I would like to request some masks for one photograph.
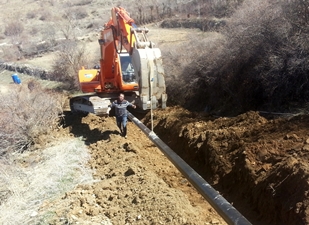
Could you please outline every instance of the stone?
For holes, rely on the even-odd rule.
[[[302,150],[307,151],[309,151],[309,144],[305,144],[302,148]]]
[[[217,225],[221,223],[220,222],[218,219],[212,219],[210,223],[213,225]]]

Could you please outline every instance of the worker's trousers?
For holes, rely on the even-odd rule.
[[[123,136],[126,136],[127,134],[127,115],[123,115],[121,116],[116,116],[116,121],[117,125],[119,128]]]

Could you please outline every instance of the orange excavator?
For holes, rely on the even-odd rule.
[[[153,42],[149,41],[147,36],[148,28],[138,28],[126,10],[120,7],[114,7],[111,11],[111,19],[105,24],[100,36],[99,43],[101,52],[100,67],[92,69],[81,69],[78,74],[81,91],[88,94],[71,97],[70,102],[71,111],[76,112],[93,113],[100,116],[107,114],[107,109],[112,100],[116,99],[120,93],[124,93],[126,100],[135,104],[139,109],[143,110],[154,109],[160,107],[165,109],[167,99],[164,72],[162,61],[161,52],[159,48],[155,48]]]

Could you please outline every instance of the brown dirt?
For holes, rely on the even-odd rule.
[[[309,118],[306,114],[287,118],[267,119],[261,116],[256,112],[249,112],[233,118],[216,118],[203,114],[192,113],[180,108],[176,107],[155,111],[155,132],[209,182],[245,216],[254,224],[309,224],[308,191],[308,158],[309,144],[308,129]],[[72,223],[76,222],[85,223],[100,218],[104,215],[114,224],[225,224],[224,222],[176,169],[133,123],[128,124],[129,134],[127,140],[120,136],[113,118],[100,118],[93,115],[81,118],[69,115],[66,120],[66,127],[58,132],[69,133],[83,137],[91,152],[92,158],[89,164],[95,170],[94,175],[96,182],[79,186],[73,191],[67,194],[60,200],[52,203],[57,209],[57,217],[53,224],[62,224],[59,218],[66,217]],[[149,123],[149,118],[145,116],[144,123]]]
[[[308,191],[308,163],[309,137],[308,133],[309,115],[303,115],[273,119],[267,119],[261,116],[256,112],[249,112],[233,118],[216,118],[203,114],[192,113],[176,107],[163,111],[156,112],[155,121],[155,132],[194,168],[224,194],[229,201],[254,224],[309,224]]]
[[[278,224],[278,225],[309,224],[308,173],[309,141],[309,118],[306,114],[288,118],[266,119],[255,112],[249,112],[233,118],[215,118],[207,115],[192,113],[177,107],[163,111],[157,110],[155,114],[155,132],[174,150],[181,156],[255,225]],[[128,123],[129,139],[120,138],[113,118],[101,118],[91,115],[86,117],[67,116],[65,128],[57,130],[58,137],[70,135],[77,137],[82,136],[92,156],[89,166],[94,169],[95,183],[78,185],[73,191],[67,193],[60,199],[46,201],[41,210],[49,209],[51,213],[46,219],[51,224],[108,224],[106,217],[114,224],[225,224],[209,205],[150,141],[132,123]],[[153,27],[150,34],[151,38],[162,47],[166,47],[170,44],[181,44],[190,40],[186,34],[193,30],[159,29]],[[3,26],[13,18],[20,18],[19,11],[23,11],[24,19],[27,12],[41,9],[40,3],[27,4],[31,1],[21,1],[18,9],[15,2],[3,1],[2,14],[6,19],[1,22]],[[49,69],[53,54],[47,54],[40,58],[25,60],[27,63]],[[97,55],[96,33],[87,44],[87,48]],[[40,21],[34,25],[35,19],[24,24],[28,33],[33,26],[46,26],[45,22]],[[11,42],[8,38],[2,37],[2,43]],[[5,92],[9,86],[1,86],[0,91]],[[145,123],[149,123],[149,118],[145,118]],[[7,79],[11,82],[10,72]],[[99,15],[105,14],[98,10]],[[88,19],[95,20],[95,16]],[[27,33],[25,39],[30,37]]]
[[[41,208],[41,212],[52,211],[56,213],[48,223],[55,224],[99,224],[105,220],[105,224],[111,224],[105,219],[108,218],[112,224],[226,224],[203,198],[152,143],[132,122],[128,123],[128,139],[124,139],[119,133],[113,117],[101,118],[90,114],[85,117],[67,116],[64,129],[61,129],[57,132],[64,136],[70,133],[77,137],[82,136],[92,155],[89,165],[94,171],[95,182],[78,186],[60,199],[48,202]]]

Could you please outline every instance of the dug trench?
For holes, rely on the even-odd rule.
[[[308,201],[309,116],[301,115],[285,118],[267,119],[254,112],[250,112],[231,118],[222,117],[218,118],[201,113],[193,113],[179,107],[170,107],[164,110],[155,110],[154,115],[154,130],[163,141],[184,159],[230,202],[254,225],[278,224],[283,225],[309,224]],[[113,117],[103,118],[90,114],[84,117],[69,115],[65,118],[64,126],[57,131],[59,136],[81,137],[89,148],[91,158],[88,164],[93,171],[94,182],[80,185],[60,198],[45,202],[40,212],[48,210],[56,213],[49,224],[102,224],[103,219],[108,224],[226,224],[223,220],[148,138],[131,122],[128,123],[128,139],[123,138],[119,133]],[[150,127],[150,117],[148,113],[141,121]]]
[[[283,118],[267,119],[256,112],[250,112],[231,118],[217,118],[202,113],[193,113],[178,107],[154,112],[154,132],[168,145],[209,182],[253,224],[276,224],[280,225],[309,224],[309,209],[308,205],[309,175],[309,115],[298,115]],[[150,116],[144,118],[144,123],[150,125]]]

